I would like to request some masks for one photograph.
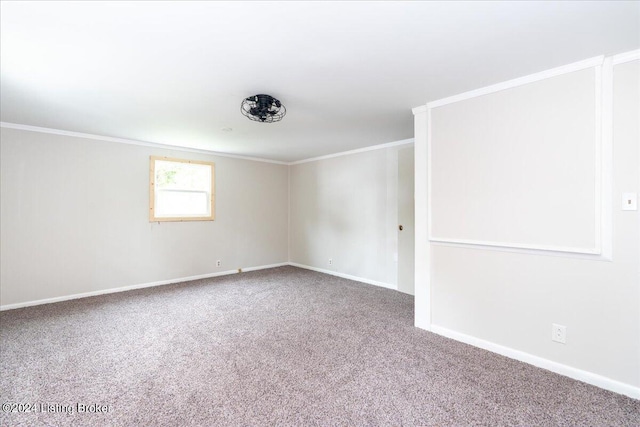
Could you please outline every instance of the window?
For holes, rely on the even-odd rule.
[[[209,162],[186,160],[164,157],[150,156],[150,221],[214,221],[214,163]]]

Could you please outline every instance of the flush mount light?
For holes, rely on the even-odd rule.
[[[262,94],[252,96],[248,97],[243,100],[241,106],[241,110],[242,114],[251,120],[268,123],[280,121],[286,115],[286,110],[279,100],[272,97],[273,96]]]

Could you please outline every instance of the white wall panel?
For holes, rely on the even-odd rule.
[[[638,193],[640,181],[640,61],[636,51],[629,60],[616,61],[620,56],[604,59],[602,67],[602,122],[598,124],[598,112],[590,116],[585,108],[582,114],[597,123],[591,123],[595,132],[602,129],[602,226],[609,222],[609,239],[603,238],[603,253],[610,251],[609,258],[548,251],[429,241],[426,280],[416,281],[416,311],[431,313],[430,322],[418,326],[533,363],[593,384],[640,398],[640,265],[640,212],[622,210],[622,193]],[[528,243],[587,246],[590,242],[579,238],[595,236],[586,227],[590,209],[597,199],[589,198],[585,189],[582,209],[575,213],[577,224],[565,224],[572,233],[565,232],[558,221],[569,222],[564,212],[558,212],[558,218],[530,218],[516,223],[515,218],[484,216],[484,230],[479,222],[471,227],[459,224],[465,234],[456,237],[471,238],[470,233],[476,232],[475,238],[493,239],[517,236]],[[436,146],[429,164],[425,164],[427,153],[419,154],[419,148],[427,145],[427,134],[416,133],[416,162],[422,161],[424,168],[435,168],[432,197],[431,212],[443,215],[444,206],[455,206],[448,196],[460,190],[462,184],[474,186],[488,199],[492,196],[492,189],[471,181],[465,169],[460,169],[452,160],[463,156],[468,163],[479,156],[485,164],[502,155],[485,147],[487,154],[477,153],[478,147],[468,146],[464,150],[477,151],[472,158],[453,151],[452,147],[437,146],[441,122],[434,113],[431,124]],[[547,197],[544,192],[554,193],[573,181],[571,174],[560,174],[562,167],[556,167],[556,180],[541,180],[523,160],[522,168],[511,168],[499,158],[495,162],[501,179],[528,188],[540,198]],[[583,182],[575,180],[576,188],[596,188],[592,181],[598,177],[598,168],[589,169],[587,160],[596,158],[575,141],[567,138],[555,142],[557,151],[567,157],[575,150],[584,167],[580,170],[567,159],[567,170],[582,174]],[[589,81],[597,83],[598,77],[592,68],[565,77],[547,102],[552,106],[565,106],[566,92],[579,83],[580,74],[585,87]],[[456,212],[452,216],[433,223],[434,236],[457,233],[447,222],[464,221]],[[448,126],[479,125],[466,109],[458,108],[456,117],[448,117]],[[552,323],[566,325],[567,343],[561,344],[551,341]],[[428,175],[416,170],[416,195],[428,192]],[[514,132],[510,122],[495,121],[487,133],[500,134],[503,126]],[[535,221],[545,239],[536,241],[527,229]],[[428,215],[416,215],[416,229],[428,224]],[[541,163],[540,148],[533,147],[530,161]],[[431,104],[433,112],[454,103],[437,101]],[[416,115],[416,129],[423,128],[421,113]],[[477,176],[479,166],[469,164],[470,171]],[[530,111],[531,107],[525,102],[516,108]],[[499,230],[502,223],[511,229],[508,234]],[[487,200],[479,200],[479,205],[488,210]],[[563,240],[557,240],[548,230],[554,230]],[[590,98],[585,90],[585,99],[598,100],[598,93]],[[450,176],[449,168],[464,178]],[[565,125],[570,129],[577,125],[569,120]],[[536,84],[528,84],[518,89],[535,88]],[[486,114],[474,105],[473,112]],[[494,172],[483,169],[488,178]],[[539,129],[529,128],[528,132],[536,133]],[[487,94],[478,88],[475,94]],[[533,100],[538,93],[529,93]],[[470,215],[468,221],[478,221]],[[454,101],[465,99],[459,95]]]
[[[439,241],[456,242],[585,253],[600,253],[600,208],[601,160],[599,126],[599,110],[600,66],[583,69],[430,108],[430,177],[431,239]]]

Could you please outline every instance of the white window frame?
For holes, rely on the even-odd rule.
[[[191,160],[159,156],[150,156],[150,173],[149,222],[164,222],[171,221],[175,222],[186,221],[213,221],[215,218],[215,164],[211,162]],[[211,207],[209,216],[198,217],[188,216],[183,216],[167,217],[163,216],[157,217],[155,210],[156,191],[155,184],[155,169],[156,161],[161,161],[181,163],[204,165],[210,166],[211,170],[211,185],[210,198],[209,202]]]

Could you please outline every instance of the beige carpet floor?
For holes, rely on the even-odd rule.
[[[292,267],[280,268],[2,312],[0,316],[0,424],[6,426],[459,426],[640,426],[640,402],[629,398],[423,331],[413,327],[413,298],[397,292]]]

